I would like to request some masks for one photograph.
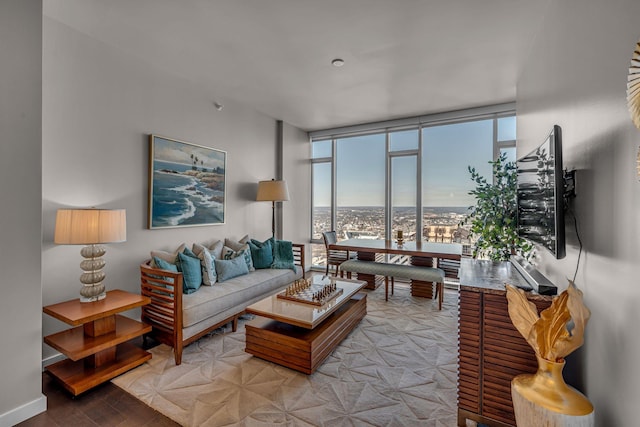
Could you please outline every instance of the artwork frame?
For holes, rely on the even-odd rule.
[[[154,134],[149,134],[148,191],[148,229],[158,229],[195,226],[224,225],[226,220],[226,168],[227,152],[216,149]]]

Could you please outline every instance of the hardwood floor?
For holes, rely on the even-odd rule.
[[[90,426],[116,426],[120,427],[137,426],[156,426],[160,427],[180,425],[148,406],[111,383],[107,382],[80,395],[75,398],[47,374],[43,372],[42,377],[43,384],[42,389],[47,398],[47,411],[17,425],[23,427]]]

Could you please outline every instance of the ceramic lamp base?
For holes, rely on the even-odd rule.
[[[102,269],[105,265],[105,261],[102,257],[106,252],[105,248],[100,245],[88,245],[81,250],[81,254],[85,259],[81,262],[80,266],[84,273],[80,277],[80,281],[83,285],[80,291],[80,302],[92,302],[101,300],[106,297],[105,288],[103,281],[106,275]]]
[[[80,303],[100,301],[106,297],[105,286],[101,283],[99,283],[94,285],[88,284],[83,285],[80,291]]]

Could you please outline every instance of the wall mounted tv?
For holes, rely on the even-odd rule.
[[[558,259],[564,258],[565,250],[564,197],[564,185],[562,161],[562,141],[561,128],[556,124],[542,144],[533,151],[517,160],[517,175],[518,235],[542,246],[547,249]]]

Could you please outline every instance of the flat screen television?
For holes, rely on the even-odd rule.
[[[518,234],[522,237],[547,249],[558,259],[565,258],[564,190],[563,170],[562,157],[562,140],[561,129],[558,125],[554,125],[553,129],[541,145],[528,154],[517,159],[517,224]]]

